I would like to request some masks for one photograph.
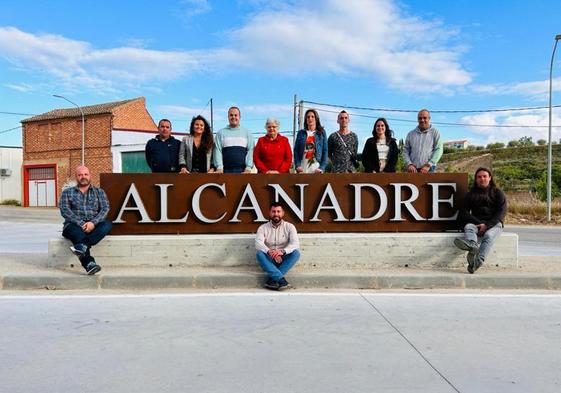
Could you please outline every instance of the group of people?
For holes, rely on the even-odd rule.
[[[304,128],[298,131],[292,149],[287,138],[280,134],[280,122],[270,117],[265,124],[266,134],[254,142],[252,132],[240,125],[241,113],[237,106],[228,109],[228,126],[218,131],[214,136],[207,120],[201,115],[192,118],[188,134],[180,141],[171,135],[172,125],[169,119],[161,119],[158,125],[158,135],[147,142],[145,152],[147,164],[153,172],[208,173],[251,173],[253,166],[260,173],[272,174],[289,172],[293,165],[296,173],[324,173],[330,160],[332,173],[343,173],[356,172],[360,165],[358,158],[358,136],[349,128],[350,118],[349,113],[343,110],[338,115],[339,129],[328,136],[315,109],[307,109],[304,118]],[[433,173],[444,150],[439,131],[430,124],[430,112],[424,109],[418,112],[418,126],[408,133],[404,143],[403,156],[408,172]],[[365,173],[396,172],[399,153],[398,144],[386,119],[381,117],[375,121],[371,137],[366,141],[362,153],[362,162]]]
[[[189,134],[180,141],[171,135],[172,128],[170,120],[163,119],[158,123],[158,135],[146,144],[146,159],[153,172],[205,173],[250,173],[254,165],[260,173],[288,173],[293,163],[297,173],[322,173],[326,170],[327,160],[331,160],[334,173],[356,172],[358,141],[357,135],[349,129],[349,114],[342,110],[338,116],[339,130],[327,137],[316,110],[310,108],[305,115],[305,128],[299,131],[292,150],[287,138],[279,134],[280,124],[276,119],[268,119],[265,126],[267,133],[254,144],[251,132],[240,126],[240,109],[232,106],[228,112],[229,125],[213,136],[210,126],[204,117],[196,115],[191,122]],[[71,250],[79,259],[87,274],[92,275],[102,270],[90,253],[91,247],[101,241],[111,230],[111,222],[107,220],[109,203],[104,190],[91,184],[91,176],[88,168],[80,164],[76,169],[76,186],[65,189],[62,193],[59,204],[61,213],[64,218],[63,236],[72,242]],[[501,234],[506,213],[506,196],[496,185],[490,169],[482,167],[476,170],[474,184],[466,196],[457,219],[464,234],[454,240],[455,246],[467,252],[468,271],[471,275],[482,266],[495,240]],[[269,215],[270,221],[258,228],[255,243],[257,261],[268,276],[265,288],[280,290],[290,286],[284,275],[296,264],[300,256],[298,236],[294,225],[283,220],[284,210],[281,204],[275,202],[270,205]],[[424,109],[418,112],[418,126],[408,134],[405,141],[403,155],[408,172],[434,173],[443,151],[439,131],[430,125],[430,112]],[[373,136],[367,140],[363,150],[362,162],[367,173],[395,172],[399,150],[386,119],[380,118],[374,123]]]

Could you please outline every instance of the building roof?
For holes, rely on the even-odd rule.
[[[462,144],[469,141],[467,140],[456,140],[452,141],[446,141],[442,143],[445,144],[455,144],[460,143]]]
[[[26,119],[21,120],[22,123],[58,119],[80,117],[82,116],[78,108],[74,107],[70,108],[55,109]],[[115,108],[133,101],[143,99],[143,97],[139,97],[133,99],[99,104],[86,106],[82,106],[81,108],[85,116],[91,115],[108,114],[112,113]]]

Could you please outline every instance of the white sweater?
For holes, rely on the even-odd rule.
[[[299,241],[296,229],[294,225],[283,220],[281,220],[280,224],[276,227],[273,226],[271,221],[260,226],[257,231],[257,235],[255,241],[255,246],[257,251],[262,251],[266,253],[271,249],[277,249],[284,250],[286,254],[292,253],[295,250],[299,249]]]

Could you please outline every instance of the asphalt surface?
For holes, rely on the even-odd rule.
[[[58,392],[207,392],[256,392],[376,392],[559,392],[561,388],[559,369],[561,362],[561,295],[409,294],[377,294],[370,292],[320,294],[282,294],[260,293],[123,296],[0,296],[0,376],[2,391],[11,393]]]

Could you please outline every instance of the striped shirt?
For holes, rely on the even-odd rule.
[[[214,154],[214,162],[215,166],[218,170],[236,168],[249,170],[253,167],[253,156],[254,142],[252,134],[248,129],[241,127],[231,128],[229,126],[218,131],[216,135],[215,142],[216,148]]]
[[[79,226],[83,226],[87,222],[91,222],[96,225],[105,220],[109,210],[109,202],[104,191],[100,188],[90,185],[85,193],[82,193],[77,186],[67,188],[62,192],[59,204],[61,214],[65,220],[64,223],[65,228],[69,223],[73,223]]]
[[[426,131],[421,131],[418,127],[408,133],[405,141],[403,154],[406,166],[412,164],[417,168],[420,168],[427,164],[434,166],[438,163],[443,153],[443,144],[441,140],[439,131],[431,126]]]

